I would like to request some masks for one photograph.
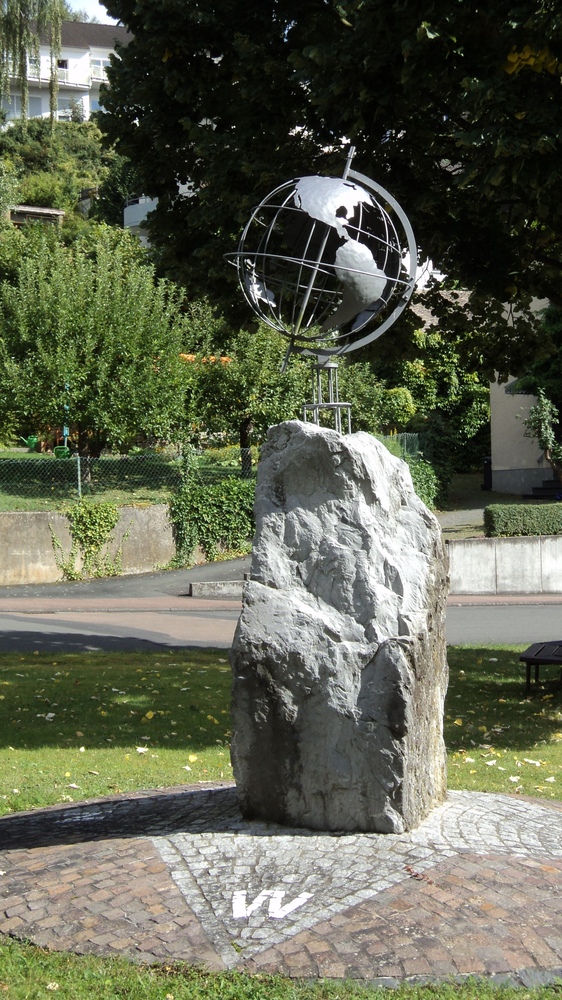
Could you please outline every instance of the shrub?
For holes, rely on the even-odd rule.
[[[255,481],[230,477],[209,485],[204,485],[189,477],[170,502],[170,518],[174,527],[177,553],[175,561],[176,565],[186,565],[192,561],[194,549],[199,544],[208,560],[216,559],[220,550],[231,552],[245,550],[253,534],[255,525],[253,512]]]
[[[435,470],[431,464],[423,459],[419,458],[407,458],[408,465],[410,470],[415,491],[419,498],[429,507],[435,507],[441,488],[441,484],[438,476]]]
[[[484,528],[486,537],[506,537],[536,535],[549,535],[562,534],[562,504],[547,504],[536,506],[518,504],[493,504],[484,509]]]

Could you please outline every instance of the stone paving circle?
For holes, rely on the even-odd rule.
[[[234,969],[309,977],[357,978],[391,986],[403,980],[479,976],[528,986],[562,980],[562,803],[456,791],[414,831],[403,835],[322,833],[242,820],[238,810],[235,787],[224,784],[141,793],[0,818],[0,932],[53,949],[104,955],[119,954],[147,963],[181,960],[217,970]]]

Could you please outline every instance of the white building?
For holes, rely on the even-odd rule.
[[[81,104],[85,120],[99,108],[100,85],[105,82],[110,53],[114,50],[116,40],[125,44],[130,36],[126,28],[117,25],[71,22],[63,22],[61,30],[61,49],[58,60],[58,80],[57,115],[59,120],[69,120],[72,108]],[[51,61],[49,44],[46,38],[41,40],[39,59],[30,59],[28,63],[28,79],[29,95],[28,118],[46,117],[50,116],[50,98],[49,87],[51,72]],[[21,94],[15,78],[11,81],[10,100],[3,99],[2,104],[9,120],[19,118],[21,111]]]

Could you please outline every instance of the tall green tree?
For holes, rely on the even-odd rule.
[[[67,248],[53,231],[32,232],[25,241],[19,264],[14,267],[14,253],[7,255],[6,278],[0,285],[0,428],[10,429],[15,423],[46,435],[68,423],[72,441],[81,454],[98,455],[104,446],[126,451],[133,443],[182,439],[185,426],[185,366],[179,357],[189,333],[179,292],[164,281],[157,281],[137,242],[125,232],[101,226]]]
[[[562,176],[562,12],[556,0],[486,0],[477,7],[452,0],[318,0],[303,5],[293,0],[263,0],[258,4],[161,0],[108,0],[108,11],[129,26],[135,37],[111,70],[104,128],[136,165],[144,191],[161,199],[150,228],[164,267],[193,289],[227,300],[236,294],[224,275],[223,253],[232,249],[252,206],[279,182],[304,173],[341,171],[345,145],[351,140],[357,148],[356,167],[392,189],[410,216],[423,251],[448,277],[427,298],[444,332],[464,331],[463,362],[477,364],[483,372],[519,370],[541,341],[530,302],[536,297],[559,301],[562,264],[562,210],[559,193]],[[388,345],[398,359],[410,350],[416,323],[405,313]],[[443,293],[448,286],[471,289],[469,305]],[[179,183],[194,181],[195,197],[178,198]],[[511,324],[506,324],[506,304],[513,307]]]
[[[195,437],[203,431],[209,433],[225,432],[229,438],[237,440],[242,448],[248,448],[251,442],[264,440],[269,426],[284,420],[302,417],[302,404],[311,395],[311,367],[304,359],[297,359],[283,375],[281,368],[287,345],[283,337],[261,325],[256,332],[241,331],[232,337],[222,356],[213,354],[211,344],[207,342],[207,348],[185,358],[191,381],[191,391],[189,395],[189,422]]]

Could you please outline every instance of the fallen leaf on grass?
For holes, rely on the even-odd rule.
[[[537,766],[541,766],[541,762],[539,761],[527,758],[523,758],[523,761],[529,764]]]
[[[496,765],[497,762],[494,758],[493,760],[488,761],[484,761],[487,766],[492,766]]]
[[[137,753],[142,754],[147,753],[148,751],[148,747],[138,747],[137,745],[136,749]]]
[[[462,718],[458,718],[454,720],[453,724],[457,726],[462,727],[463,725],[463,720]],[[210,716],[206,717],[209,718],[210,718]],[[217,720],[212,720],[215,721]]]

